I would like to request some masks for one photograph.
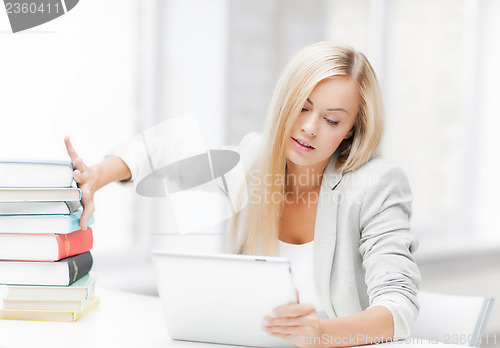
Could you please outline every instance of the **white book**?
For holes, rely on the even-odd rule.
[[[69,187],[65,188],[0,188],[0,202],[18,202],[63,201],[79,201],[81,198],[81,193],[80,189],[73,187]]]
[[[81,207],[80,201],[69,201],[65,202],[0,202],[0,215],[66,215],[71,214],[76,211]]]
[[[68,286],[57,286],[35,285],[0,285],[0,298],[7,299],[54,299],[59,300],[63,299],[80,300],[84,300],[92,298],[94,296],[96,277],[95,273],[91,271],[87,274],[70,285]]]
[[[0,161],[0,187],[70,187],[73,181],[73,168],[70,162],[53,162],[31,161]]]

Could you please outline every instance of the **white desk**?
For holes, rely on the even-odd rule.
[[[165,325],[159,297],[155,297],[98,288],[97,293],[101,300],[100,306],[76,322],[70,323],[47,322],[8,320],[0,320],[0,348],[47,348],[115,347],[152,348],[156,347],[181,348],[227,348],[232,346],[189,342],[176,341],[169,339]],[[422,346],[421,341],[415,341],[411,343],[395,343],[386,345]],[[450,348],[461,346],[446,345]]]

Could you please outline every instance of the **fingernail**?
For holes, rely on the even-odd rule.
[[[276,312],[273,311],[270,316],[273,318],[277,317],[277,316]]]
[[[265,318],[262,322],[262,326],[264,327],[269,325],[269,321],[268,318]]]

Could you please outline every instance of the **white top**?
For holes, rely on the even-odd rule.
[[[318,317],[323,318],[327,318],[327,314],[323,311],[314,285],[313,264],[313,258],[314,240],[310,242],[302,244],[291,244],[279,240],[279,256],[287,258],[290,260],[294,284],[299,293],[299,299],[300,303],[309,303],[314,305],[317,311]]]

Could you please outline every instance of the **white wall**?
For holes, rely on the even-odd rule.
[[[6,13],[0,10],[0,158],[37,159],[68,159],[62,137],[70,135],[76,148],[87,163],[91,164],[100,160],[112,146],[131,137],[136,131],[137,106],[138,22],[137,13],[139,0],[111,0],[107,1],[87,0],[81,2],[72,10],[65,15],[41,26],[22,32],[12,34]],[[95,241],[94,252],[124,250],[133,242],[133,192],[112,185],[97,194],[94,231]]]

